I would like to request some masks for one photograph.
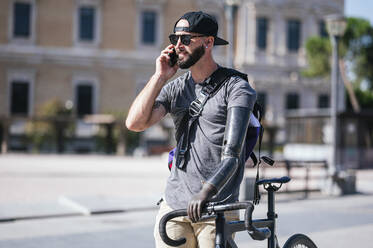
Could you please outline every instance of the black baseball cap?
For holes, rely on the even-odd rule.
[[[181,18],[177,20],[174,26],[174,33],[178,31],[182,31],[191,32],[202,34],[208,36],[213,36],[214,38],[214,45],[225,45],[229,44],[227,41],[221,38],[217,37],[218,28],[218,24],[215,18],[212,16],[208,14],[201,11],[197,11],[199,12],[189,12],[184,14]],[[177,23],[183,19],[184,19],[188,21],[189,25],[189,27],[176,27]]]

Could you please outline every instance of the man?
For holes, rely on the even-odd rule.
[[[209,98],[196,122],[190,127],[188,148],[185,158],[185,167],[173,166],[166,187],[164,200],[161,204],[154,232],[157,247],[167,247],[159,237],[158,228],[158,222],[164,214],[175,209],[187,208],[189,218],[178,218],[170,221],[167,227],[167,232],[172,239],[186,237],[187,241],[184,247],[214,247],[215,228],[213,219],[197,222],[201,217],[202,208],[207,201],[222,201],[233,202],[238,200],[239,186],[243,178],[244,164],[244,159],[241,152],[249,121],[249,117],[256,99],[256,94],[246,81],[239,77],[233,76]],[[217,36],[218,26],[216,20],[211,16],[203,12],[190,12],[185,14],[175,23],[174,33],[169,36],[171,44],[163,50],[157,59],[155,72],[147,84],[134,101],[130,109],[126,122],[128,129],[135,131],[142,131],[161,120],[167,113],[171,114],[177,131],[181,124],[182,119],[190,104],[200,93],[202,88],[208,84],[210,76],[219,68],[212,55],[214,45],[225,45],[229,43]],[[190,69],[187,73],[166,84],[179,68],[184,69]],[[169,66],[170,56],[175,50],[178,57],[177,65]],[[237,213],[226,218],[237,218]]]

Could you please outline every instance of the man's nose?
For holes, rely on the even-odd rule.
[[[181,37],[179,36],[177,41],[177,45],[176,43],[175,48],[179,48],[180,46],[184,46],[183,45],[181,41]]]

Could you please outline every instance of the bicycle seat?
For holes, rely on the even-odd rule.
[[[279,183],[281,184],[289,182],[291,180],[290,177],[286,176],[279,178],[263,179],[260,180],[255,183],[258,185],[266,184]]]

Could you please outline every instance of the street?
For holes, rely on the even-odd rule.
[[[31,248],[58,248],[67,247],[71,248],[128,247],[154,247],[153,236],[154,219],[157,212],[156,203],[162,195],[168,173],[165,157],[135,158],[102,156],[12,155],[1,155],[0,163],[0,247]],[[341,248],[365,246],[373,241],[373,202],[372,171],[359,171],[357,187],[359,194],[341,197],[320,195],[314,195],[304,201],[283,197],[276,203],[276,211],[279,215],[277,229],[281,246],[292,233],[303,233],[307,235],[320,247],[337,247]],[[247,233],[237,233],[236,240],[239,247],[266,247],[266,242],[253,241]],[[254,212],[254,217],[258,218],[265,217],[266,209],[266,202],[264,198]]]

